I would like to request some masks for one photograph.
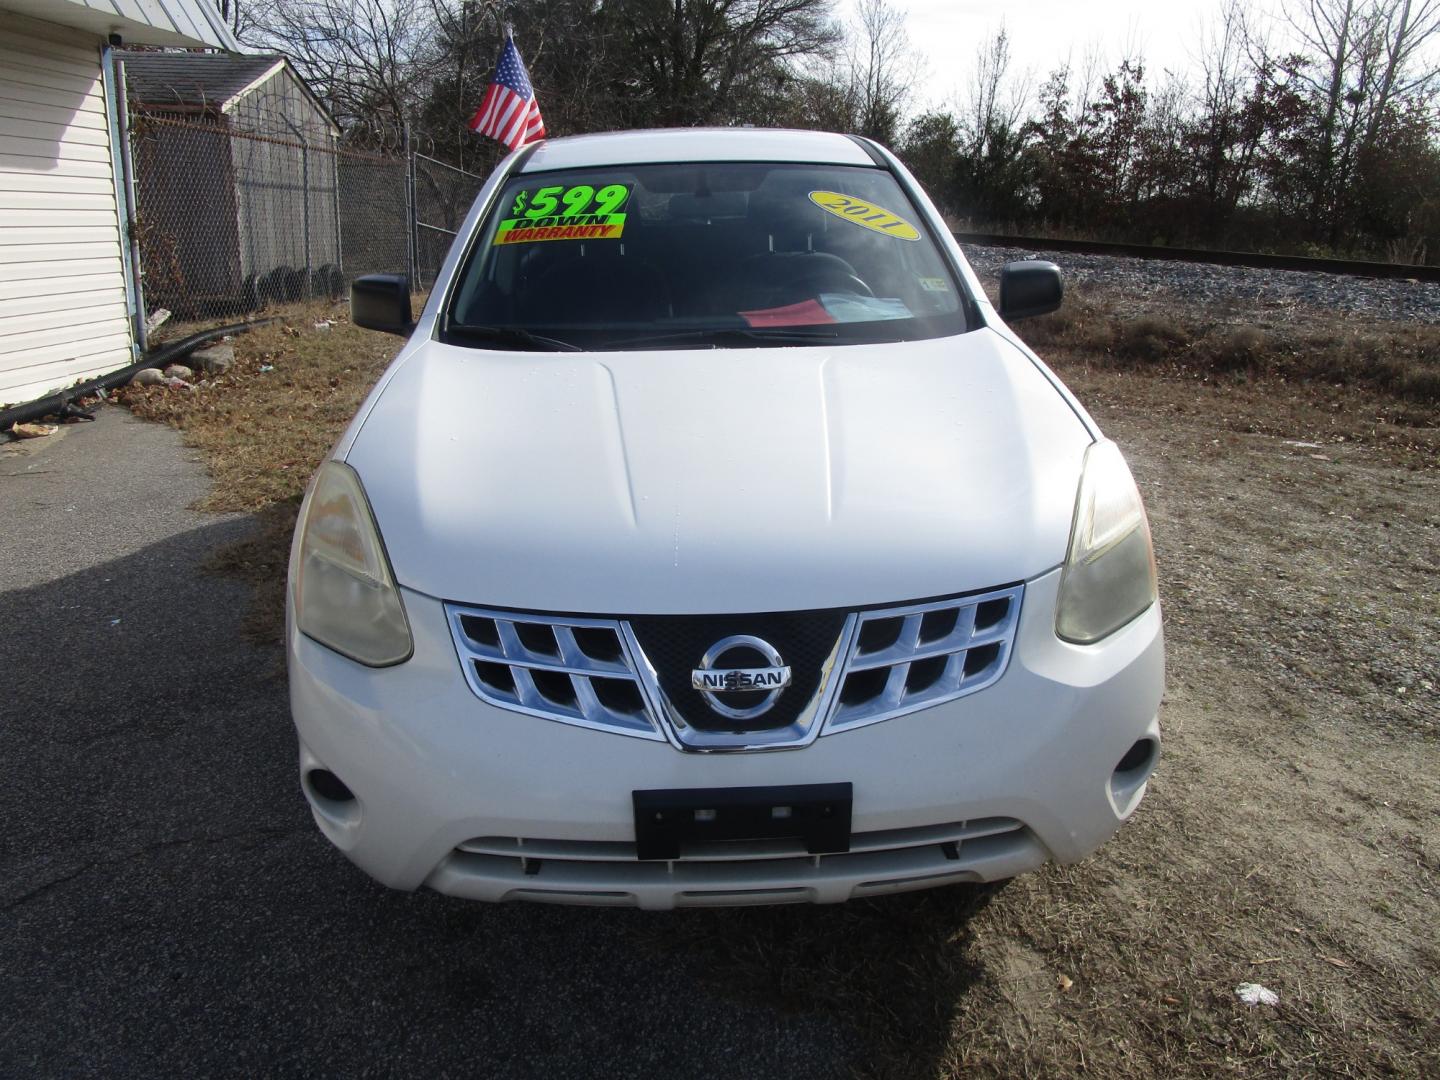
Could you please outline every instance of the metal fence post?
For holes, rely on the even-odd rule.
[[[306,276],[305,283],[305,295],[309,298],[314,299],[314,271],[311,246],[310,221],[310,187],[308,149],[308,141],[302,128],[299,133],[302,163],[302,225]]]
[[[415,225],[417,217],[414,176],[415,163],[411,145],[409,126],[407,121],[402,124],[402,149],[404,157],[404,171],[408,274],[410,287],[413,292],[417,288],[418,256],[417,230]]]
[[[436,276],[447,248],[441,246],[452,243],[485,179],[448,163],[414,152],[411,156],[413,182],[416,190],[414,227],[416,248],[426,265],[420,269]],[[426,181],[427,203],[423,211],[418,204],[420,180]],[[435,213],[442,223],[421,219]]]
[[[331,165],[332,193],[335,246],[335,267],[342,276],[342,289],[345,260],[344,255],[343,233],[341,217],[340,179],[341,158],[333,135],[327,134],[327,148]],[[326,281],[327,290],[333,289],[333,282]]]

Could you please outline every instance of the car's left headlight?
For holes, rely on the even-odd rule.
[[[1100,440],[1087,448],[1078,491],[1069,549],[1060,584],[1056,618],[1056,633],[1061,639],[1080,644],[1092,644],[1124,626],[1157,600],[1156,570],[1149,527],[1139,491],[1119,449],[1111,440]]]
[[[295,615],[299,630],[322,644],[362,664],[378,668],[407,661],[414,650],[411,632],[374,517],[356,471],[339,461],[329,461],[320,467],[304,518],[300,523],[301,537],[296,556]]]

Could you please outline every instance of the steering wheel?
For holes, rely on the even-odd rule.
[[[875,295],[872,288],[855,273],[845,273],[837,267],[814,272],[803,276],[793,284],[796,289],[808,290],[809,294],[818,296],[822,292],[831,291],[848,292],[871,297]]]
[[[849,262],[832,253],[804,252],[766,253],[753,256],[742,264],[738,280],[745,283],[739,307],[759,310],[793,304],[816,298],[824,291],[835,291],[873,297],[874,293]]]

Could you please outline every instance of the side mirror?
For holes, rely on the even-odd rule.
[[[1001,317],[1007,321],[1041,315],[1057,310],[1061,306],[1064,292],[1063,277],[1059,268],[1052,261],[1026,260],[1007,263],[1001,272],[999,310]]]
[[[403,275],[368,275],[357,278],[351,285],[351,320],[357,326],[408,337],[415,325],[411,312],[411,300],[408,278]]]

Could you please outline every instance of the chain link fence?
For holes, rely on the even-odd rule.
[[[416,252],[414,280],[418,287],[428,288],[433,284],[446,255],[484,181],[484,178],[427,156],[416,153],[411,155]]]
[[[413,240],[414,233],[413,212],[409,191],[409,166],[406,159],[355,152],[337,151],[340,206],[341,275],[346,286],[356,277],[374,273],[409,274],[413,287],[418,288],[414,271]]]
[[[180,320],[226,318],[276,303],[343,296],[353,278],[370,273],[407,274],[416,290],[429,288],[484,178],[420,155],[393,157],[336,148],[332,142],[240,131],[220,119],[141,114],[131,116],[129,133],[135,200],[133,227],[146,313],[165,307]]]

